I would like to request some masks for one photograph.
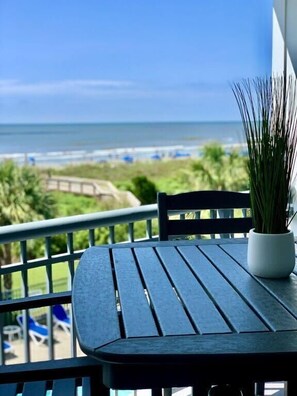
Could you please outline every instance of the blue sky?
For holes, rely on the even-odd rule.
[[[0,123],[47,122],[112,122],[137,121],[215,121],[240,119],[229,84],[242,78],[271,74],[271,44],[272,0],[67,0],[0,0]]]

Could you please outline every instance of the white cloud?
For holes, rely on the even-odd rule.
[[[114,80],[86,79],[49,81],[25,82],[15,79],[0,79],[0,98],[4,101],[18,99],[46,98],[53,97],[57,98],[72,97],[80,97],[86,99],[140,99],[151,100],[159,98],[163,100],[177,98],[191,98],[197,100],[200,98],[215,97],[225,95],[228,88],[226,84],[220,83],[182,82],[178,83],[157,83],[153,81],[134,82],[126,80]]]
[[[133,87],[133,83],[129,81],[115,80],[73,80],[51,81],[43,81],[30,83],[12,79],[5,80],[0,80],[0,96],[21,96],[34,95],[38,96],[59,95],[106,95],[106,94],[126,91],[130,92]]]

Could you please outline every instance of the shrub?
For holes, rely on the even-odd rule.
[[[131,189],[134,195],[140,200],[141,204],[145,205],[148,204],[156,203],[157,191],[155,184],[151,181],[145,176],[137,176],[132,179],[132,187]]]

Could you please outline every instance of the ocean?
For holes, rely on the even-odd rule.
[[[242,144],[244,140],[241,122],[149,122],[145,123],[113,123],[49,124],[0,124],[0,159],[11,158],[20,163],[29,162],[40,164],[60,164],[72,162],[120,160],[125,159],[131,162],[136,159],[147,158],[154,158],[197,155],[202,146],[211,141],[216,141],[224,145],[231,145]]]

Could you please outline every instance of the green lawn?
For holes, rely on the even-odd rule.
[[[29,294],[33,294],[42,291],[42,293],[46,293],[46,269],[43,267],[39,268],[35,268],[28,271]],[[54,292],[62,291],[68,289],[69,272],[67,263],[58,263],[53,265],[53,269],[52,271]],[[22,293],[22,276],[20,272],[18,272],[13,274],[13,289],[16,296],[14,297],[20,297]]]

